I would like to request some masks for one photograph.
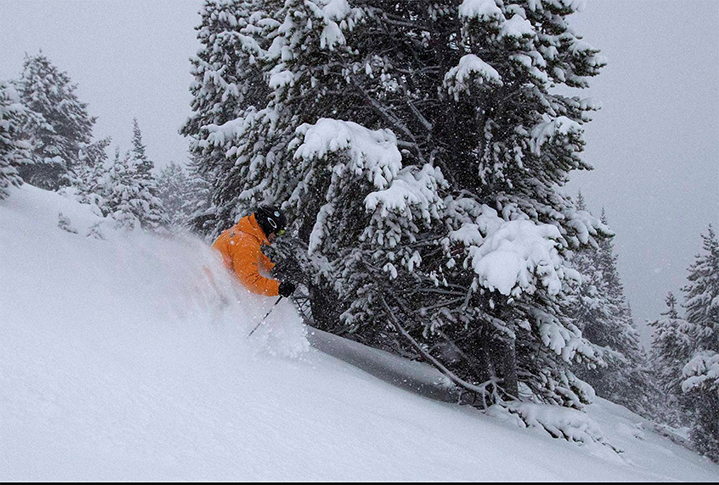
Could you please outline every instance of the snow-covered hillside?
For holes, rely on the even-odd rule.
[[[59,195],[25,185],[0,202],[0,481],[185,480],[405,480],[540,481],[653,480],[718,481],[719,466],[653,432],[642,418],[601,398],[586,411],[614,448],[595,442],[580,444],[552,438],[542,430],[520,428],[509,417],[430,400],[392,386],[311,347],[304,336],[307,331],[289,303],[283,301],[251,339],[247,334],[275,300],[251,295],[234,285],[206,244],[189,236],[172,238],[118,232],[88,209]]]

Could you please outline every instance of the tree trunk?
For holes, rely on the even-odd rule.
[[[324,285],[320,285],[310,284],[309,287],[312,318],[316,328],[332,333],[339,334],[338,330],[340,325],[339,319],[340,315],[337,303],[338,299],[334,292],[329,288]]]
[[[506,393],[518,399],[518,383],[516,353],[514,340],[508,340],[494,337],[490,344],[490,355],[499,383]]]

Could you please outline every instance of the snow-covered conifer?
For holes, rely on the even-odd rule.
[[[467,1],[365,2],[354,4],[338,0],[291,0],[263,3],[263,9],[222,25],[224,38],[241,40],[244,71],[235,63],[224,64],[223,77],[262,72],[263,84],[243,76],[237,86],[268,90],[268,97],[226,98],[223,112],[233,115],[215,122],[212,109],[203,109],[188,122],[186,132],[196,138],[203,169],[212,176],[216,221],[210,232],[216,234],[262,202],[283,203],[309,262],[312,315],[317,325],[396,352],[440,361],[469,389],[489,400],[529,392],[534,399],[580,408],[591,398],[592,390],[571,372],[570,362],[597,360],[596,351],[568,316],[568,289],[580,278],[567,262],[569,252],[609,233],[604,225],[558,192],[572,170],[591,168],[581,160],[583,126],[595,107],[586,100],[557,93],[553,86],[584,87],[605,63],[568,25],[565,18],[575,10],[575,3]],[[203,106],[214,87],[200,83],[215,78],[196,76],[193,107]],[[207,2],[203,25],[211,18],[207,6],[229,8],[239,2]],[[207,53],[216,43],[204,42]]]
[[[148,157],[146,153],[146,147],[143,143],[142,138],[142,134],[137,119],[133,118],[133,132],[131,153],[137,167],[138,174],[144,179],[151,180],[153,176],[151,172],[154,168],[154,163]]]
[[[121,157],[119,150],[116,150],[114,161],[104,174],[102,193],[104,200],[104,210],[110,215],[122,226],[129,230],[142,229],[156,230],[164,227],[168,221],[161,201],[155,194],[156,187],[154,179],[146,179],[138,170],[138,164],[130,151]]]
[[[626,300],[623,285],[620,279],[612,240],[607,238],[600,241],[596,247],[589,246],[577,252],[572,259],[576,269],[582,274],[582,283],[579,287],[571,313],[585,338],[597,345],[603,365],[578,370],[577,374],[593,386],[598,395],[626,406],[639,414],[652,416],[656,413],[657,390],[647,366],[647,357],[640,341],[639,333],[633,320],[630,307]],[[581,193],[577,202],[578,208],[585,209]],[[607,219],[603,209],[601,220],[607,226]]]
[[[169,220],[160,198],[156,179],[151,171],[154,167],[154,163],[147,158],[145,146],[142,141],[142,135],[137,120],[133,118],[133,130],[132,147],[120,161],[116,156],[115,164],[110,170],[111,187],[109,200],[114,201],[109,204],[116,204],[113,211],[113,217],[121,221],[123,225],[131,229],[135,226],[135,218],[143,229],[158,229],[165,226]]]
[[[89,116],[86,104],[80,101],[75,93],[77,86],[71,83],[69,76],[53,65],[43,53],[26,57],[23,72],[16,85],[26,108],[37,115],[28,119],[23,129],[29,136],[33,152],[33,163],[23,166],[19,172],[25,181],[42,188],[54,190],[70,184],[72,171],[76,168],[81,147],[91,142],[94,117]]]
[[[242,115],[245,109],[256,104],[264,105],[269,89],[262,80],[263,75],[258,62],[262,49],[260,44],[263,40],[261,33],[268,28],[262,9],[265,2],[258,0],[205,0],[201,13],[201,24],[198,28],[197,37],[202,47],[192,60],[194,80],[190,87],[193,97],[191,105],[193,112],[180,131],[191,138],[190,148],[194,158],[202,162],[195,165],[193,170],[205,183],[217,180],[214,172],[233,170],[222,147],[208,142],[211,129],[236,119]],[[198,211],[199,220],[192,223],[193,227],[211,227],[219,229],[230,216],[226,211],[220,214]],[[212,191],[225,190],[225,183]]]
[[[191,186],[185,170],[181,165],[175,162],[170,162],[161,172],[158,178],[158,196],[162,201],[169,220],[170,225],[180,228],[187,225],[190,219],[189,208],[187,203],[191,196]]]
[[[216,222],[216,211],[212,201],[212,191],[213,183],[208,178],[212,173],[202,169],[199,157],[191,154],[187,172],[188,174],[188,195],[182,209],[188,216],[186,224],[189,229],[209,239]]]
[[[684,306],[686,311],[686,320],[697,326],[696,347],[706,350],[719,350],[719,348],[715,348],[719,343],[716,326],[719,322],[719,242],[711,224],[706,235],[702,234],[703,246],[703,253],[696,256],[695,260],[689,268],[688,283],[683,289],[685,296]]]
[[[683,289],[685,296],[686,319],[693,327],[693,357],[684,365],[682,388],[689,407],[693,412],[693,419],[691,437],[698,450],[715,461],[719,462],[719,241],[713,229],[710,225],[707,234],[702,234],[703,252],[696,256],[695,260],[689,268],[688,283]]]
[[[106,215],[107,211],[103,194],[104,192],[104,180],[107,169],[106,164],[108,158],[106,150],[111,145],[111,140],[108,136],[107,138],[90,143],[81,147],[78,158],[78,164],[72,175],[72,186],[61,190],[62,191],[73,192],[77,200],[82,203],[90,204],[98,215]]]
[[[663,396],[658,410],[661,418],[672,425],[689,425],[688,415],[682,408],[682,395],[681,384],[683,380],[683,368],[693,354],[693,342],[694,326],[680,316],[677,307],[678,303],[673,293],[669,292],[665,300],[668,309],[663,313],[661,318],[648,323],[653,329],[651,352],[651,361],[653,365],[653,374]]]
[[[30,145],[22,139],[21,128],[26,111],[16,90],[8,83],[0,81],[0,200],[8,196],[10,187],[22,185],[22,179],[19,174],[20,167],[31,162]]]
[[[197,38],[203,46],[192,60],[194,80],[190,88],[193,95],[192,108],[194,113],[188,120],[182,130],[185,134],[192,136],[194,142],[198,143],[208,135],[201,130],[209,125],[220,125],[234,119],[241,114],[242,110],[256,101],[263,102],[268,90],[262,82],[262,75],[256,62],[261,52],[257,36],[261,28],[257,25],[262,16],[260,8],[264,2],[257,0],[205,0],[201,13],[201,24],[198,28]]]

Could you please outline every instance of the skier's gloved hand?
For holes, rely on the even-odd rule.
[[[279,286],[278,292],[279,294],[280,295],[284,297],[288,297],[292,295],[296,288],[296,285],[290,281],[282,281]]]

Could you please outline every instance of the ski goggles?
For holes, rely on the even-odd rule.
[[[276,221],[271,218],[266,219],[271,226],[272,226],[273,232],[274,232],[276,236],[281,236],[285,233],[285,229],[281,229],[277,230],[278,225]],[[279,216],[279,213],[276,213],[277,216]]]

